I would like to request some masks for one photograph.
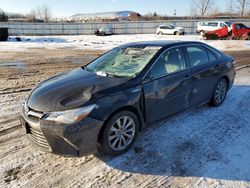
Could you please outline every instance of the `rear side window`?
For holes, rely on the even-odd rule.
[[[191,46],[186,48],[187,50],[189,60],[191,68],[192,67],[198,66],[209,63],[209,58],[205,49],[201,46]]]
[[[212,62],[217,60],[218,59],[216,55],[212,52],[209,50],[207,50],[210,62],[211,60]]]

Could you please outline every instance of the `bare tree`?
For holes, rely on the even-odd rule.
[[[192,17],[194,17],[198,16],[197,10],[195,6],[190,6],[190,14],[188,14]]]
[[[52,16],[51,13],[51,12],[48,6],[44,5],[42,11],[43,11],[44,19],[47,23],[48,22],[50,21]]]
[[[45,22],[49,22],[51,18],[51,13],[49,7],[46,5],[41,6],[37,7],[36,14],[37,18],[40,19],[44,20]]]
[[[26,17],[28,21],[33,22],[37,19],[37,14],[35,9],[32,9],[27,15]]]
[[[242,17],[244,17],[245,12],[248,7],[250,4],[249,0],[236,0],[237,6],[238,4],[237,8],[239,9],[240,15]]]
[[[211,10],[209,11],[209,15],[213,17],[215,17],[221,13],[219,7],[217,5],[213,5],[215,6],[212,6]]]
[[[27,17],[28,21],[32,21],[33,22],[37,20],[38,19],[43,20],[45,22],[49,22],[51,19],[52,18],[50,10],[48,6],[46,5],[42,5],[44,6],[39,6],[35,9],[33,9],[26,15],[26,19]]]
[[[232,16],[233,15],[235,11],[234,4],[235,4],[234,0],[229,0],[227,4],[227,8],[228,14],[229,12]]]
[[[211,0],[192,0],[192,4],[191,2],[192,6],[194,6],[196,8],[202,18],[203,18],[207,11],[211,3]]]
[[[0,21],[8,21],[8,17],[2,9],[0,7]]]

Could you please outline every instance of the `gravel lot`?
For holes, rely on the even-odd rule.
[[[100,51],[70,49],[36,49],[32,48],[17,52],[1,51],[0,72],[0,187],[133,187],[226,187],[250,187],[250,108],[250,68],[245,68],[238,70],[235,84],[228,94],[226,101],[220,108],[213,108],[206,105],[200,106],[175,115],[164,122],[157,123],[141,133],[134,147],[127,153],[118,157],[110,157],[97,154],[79,158],[68,158],[57,156],[39,151],[30,144],[21,128],[18,118],[21,104],[28,92],[39,82],[51,76],[82,65],[104,52]],[[242,51],[234,52],[226,51],[237,59],[239,66],[250,64],[250,51]]]

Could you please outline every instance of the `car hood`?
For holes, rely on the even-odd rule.
[[[105,90],[119,85],[125,82],[127,79],[112,77],[106,77],[100,76],[94,73],[89,72],[81,68],[72,71],[55,76],[41,83],[34,89],[32,91],[28,97],[27,102],[28,107],[34,110],[42,112],[60,111],[79,107],[96,98],[94,95]]]

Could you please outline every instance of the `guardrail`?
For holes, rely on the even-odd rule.
[[[114,22],[110,22],[102,23],[104,22],[96,23],[36,23],[14,22],[0,22],[0,27],[9,27],[9,34],[13,36],[26,35],[85,35],[94,34],[95,30],[101,27],[108,27],[113,28],[115,34],[151,34],[155,33],[157,26],[164,24],[171,24],[185,28],[186,33],[193,34],[196,32],[196,28],[198,20],[167,20],[165,21],[130,21]],[[241,22],[249,26],[250,26],[250,20],[242,20],[236,19],[238,20],[230,20],[233,22]]]

